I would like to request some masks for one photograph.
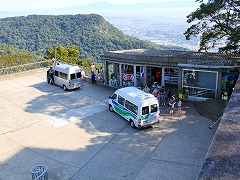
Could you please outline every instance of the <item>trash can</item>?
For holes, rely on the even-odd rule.
[[[47,180],[48,178],[48,168],[44,165],[38,165],[36,166],[35,166],[31,169],[32,179],[33,180]]]

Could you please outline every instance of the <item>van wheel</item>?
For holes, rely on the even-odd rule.
[[[114,110],[112,106],[113,105],[109,105],[109,110],[112,112],[114,112]]]
[[[67,91],[67,88],[64,84],[63,86],[63,90],[66,91]]]
[[[130,120],[130,125],[133,129],[134,128],[136,127],[133,121],[134,120]]]

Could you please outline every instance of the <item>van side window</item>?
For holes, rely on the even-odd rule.
[[[76,74],[77,78],[81,78],[82,77],[81,72],[77,72]]]
[[[149,106],[144,106],[146,107],[142,107],[142,115],[149,114]]]
[[[67,80],[67,74],[60,72],[60,75],[59,76],[64,79]]]
[[[117,94],[114,93],[110,98],[111,99],[115,99],[116,101],[117,97]]]
[[[56,71],[56,69],[54,75],[58,77],[59,76],[59,72],[58,74],[59,71]]]
[[[125,107],[136,114],[138,113],[138,107],[132,103],[127,100],[126,99],[125,106]]]
[[[118,97],[118,103],[122,105],[123,107],[125,103],[125,99],[123,97],[119,96]]]
[[[76,78],[75,73],[74,74],[70,74],[70,80],[72,80]]]
[[[153,104],[152,106],[151,104],[151,113],[156,112],[158,111],[157,104]]]

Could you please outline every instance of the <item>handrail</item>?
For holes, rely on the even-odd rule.
[[[15,66],[14,66],[3,68],[0,69],[0,75],[4,75],[20,72],[29,70],[36,69],[43,67],[47,67],[51,65],[52,61],[53,60],[45,60],[47,61],[42,61],[31,63],[23,64]]]
[[[14,73],[26,71],[40,68],[45,67],[50,67],[52,64],[52,60],[44,60],[46,61],[42,61],[31,63],[23,64],[15,66],[14,66],[3,68],[0,69],[0,76],[3,75],[12,74]],[[90,71],[90,69],[86,67],[82,66],[81,67],[84,71],[86,76],[91,76]],[[67,63],[62,61],[57,60],[57,62],[63,63]],[[77,64],[73,64],[69,63],[67,64],[75,65]]]

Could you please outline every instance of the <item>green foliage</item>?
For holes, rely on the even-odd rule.
[[[227,52],[231,52],[240,53],[240,17],[239,19],[240,13],[240,1],[234,0],[211,0],[207,3],[203,3],[203,0],[195,0],[201,3],[200,7],[189,15],[186,17],[188,18],[187,22],[190,23],[197,21],[197,23],[191,25],[184,33],[184,34],[188,40],[199,35],[201,36],[200,43],[200,51],[203,50],[207,51],[207,50],[218,47],[219,51]]]
[[[25,64],[33,62],[34,57],[32,56],[34,55],[28,54],[23,54],[17,53],[19,54],[10,54],[0,55],[0,68],[11,67],[11,66],[15,66],[23,64]]]
[[[30,53],[24,50],[19,49],[9,45],[3,44],[0,43],[0,55],[13,54],[11,53],[17,54],[18,53],[23,54],[27,54]]]
[[[47,51],[47,55],[55,53],[55,47],[60,48],[60,52],[55,55],[57,59],[61,56],[66,56],[67,51],[70,53],[68,57],[72,56],[76,57],[78,52],[77,53],[76,46],[80,51],[80,58],[91,59],[94,61],[99,60],[101,56],[105,51],[140,48],[144,48],[159,49],[159,47],[155,44],[127,36],[108,22],[102,17],[96,14],[84,15],[60,15],[56,16],[50,15],[35,15],[6,18],[0,19],[0,42],[20,48],[39,55],[45,56]],[[71,49],[63,52],[61,49],[61,47],[68,47]]]
[[[36,61],[37,57],[30,53],[24,50],[19,49],[9,45],[3,44],[0,43],[0,68],[4,68],[12,66],[15,66],[23,64],[30,63]]]
[[[92,62],[89,62],[84,59],[80,59],[80,55],[79,48],[76,46],[71,46],[67,48],[62,46],[57,46],[59,47],[52,47],[47,50],[47,57],[44,58],[47,59],[55,59],[70,63],[75,64],[82,65],[80,66],[90,67],[91,63]]]

